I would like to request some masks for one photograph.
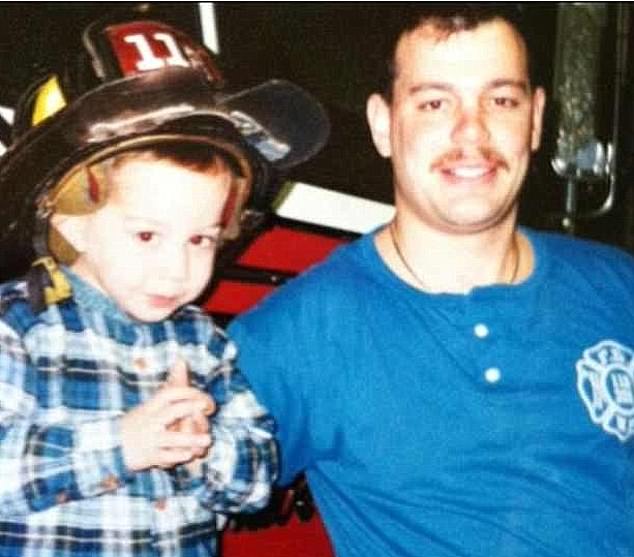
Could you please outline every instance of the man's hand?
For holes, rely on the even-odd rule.
[[[122,419],[121,425],[123,456],[126,464],[130,470],[138,471],[153,467],[170,468],[178,464],[185,463],[206,453],[211,443],[207,418],[215,408],[213,401],[207,394],[188,385],[187,370],[185,363],[180,360],[174,367],[166,384],[149,400],[130,411]]]

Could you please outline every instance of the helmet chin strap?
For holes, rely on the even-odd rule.
[[[50,220],[51,214],[55,211],[71,214],[82,214],[99,206],[105,196],[101,168],[98,173],[88,166],[84,166],[61,181],[56,188],[41,199],[36,213],[33,231],[33,242],[36,258],[26,276],[29,302],[34,312],[39,313],[49,305],[61,302],[71,297],[71,286],[59,266],[54,255],[64,263],[70,249],[74,252],[63,236],[52,227]],[[61,253],[66,255],[60,258]],[[55,249],[51,247],[54,243]]]
[[[69,283],[53,257],[49,254],[48,241],[49,222],[47,217],[37,215],[34,227],[33,245],[37,256],[26,276],[27,287],[29,303],[35,313],[41,312],[49,305],[58,303],[70,298],[72,293]]]
[[[62,271],[51,256],[44,256],[35,260],[31,268],[27,274],[27,280],[28,296],[29,302],[34,312],[38,313],[44,310],[48,305],[60,303],[67,299],[71,298],[72,291],[69,283]]]

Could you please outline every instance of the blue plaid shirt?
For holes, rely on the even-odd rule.
[[[27,300],[25,283],[15,282],[0,286],[0,555],[42,557],[210,556],[216,554],[216,533],[225,523],[224,513],[254,510],[265,505],[278,470],[272,419],[257,402],[242,375],[233,368],[234,344],[197,308],[187,305],[166,322],[142,323],[129,319],[105,297],[68,272],[74,297],[34,315]],[[197,478],[183,465],[167,470],[155,468],[140,472],[129,471],[123,462],[120,433],[120,416],[151,397],[165,380],[169,369],[178,357],[188,362],[192,383],[212,395],[218,409],[211,419],[213,444]]]

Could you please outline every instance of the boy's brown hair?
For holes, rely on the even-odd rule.
[[[80,166],[63,178],[44,200],[51,214],[81,215],[95,212],[105,205],[111,193],[112,181],[111,175],[112,171],[127,161],[141,159],[166,160],[197,172],[214,174],[229,173],[233,176],[230,192],[222,214],[223,238],[234,238],[239,234],[240,215],[243,204],[249,194],[251,179],[249,165],[210,144],[173,141],[124,151],[106,159]],[[51,254],[58,262],[69,265],[73,263],[77,257],[77,252],[56,228],[50,224],[48,232],[48,246]]]

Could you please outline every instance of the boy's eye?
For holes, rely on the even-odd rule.
[[[216,242],[216,238],[212,236],[208,235],[195,235],[190,238],[190,243],[194,245],[199,246],[207,247],[212,245]]]
[[[155,237],[155,233],[150,231],[141,231],[136,233],[137,237],[140,241],[144,243],[151,242]]]

